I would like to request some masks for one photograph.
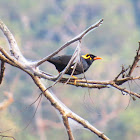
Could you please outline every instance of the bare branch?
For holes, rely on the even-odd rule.
[[[100,20],[96,23],[92,25],[87,29],[84,31],[79,35],[78,35],[80,39],[78,40],[80,40],[90,32],[97,28],[98,27],[103,23],[103,19]]]
[[[31,71],[30,73],[31,69],[29,67],[29,71],[28,69],[24,69],[26,68],[21,64],[23,63],[21,63],[15,59],[12,58],[4,49],[0,47],[0,53],[1,51],[0,56],[0,60],[2,60],[7,63],[15,67],[19,68],[30,75],[32,75]],[[2,54],[1,55],[1,53],[2,53]],[[32,69],[32,71],[33,71],[33,70]]]
[[[18,67],[15,63],[12,62],[3,55],[0,53],[0,60],[1,60],[13,66]]]
[[[123,65],[122,64],[122,69],[120,73],[115,77],[114,81],[116,81],[119,77],[121,74],[123,78],[125,76],[123,74],[131,67],[129,67],[125,69]]]
[[[88,80],[80,79],[76,80],[76,84],[75,81],[74,83],[75,79],[70,79],[70,81],[66,83],[68,84],[76,86],[92,88],[99,88],[97,89],[106,88],[110,88],[108,87],[112,86],[119,90],[129,94],[137,97],[140,98],[140,94],[130,91],[124,88],[122,88],[119,86],[117,85],[121,85],[126,82],[130,80],[133,80],[140,79],[140,75],[139,77],[134,77],[136,78],[130,77],[128,77],[116,80],[117,81],[110,80],[112,81],[98,81]],[[60,82],[65,83],[67,80],[67,78],[62,78]]]
[[[38,66],[60,52],[62,50],[71,44],[77,41],[81,42],[81,41],[89,32],[98,27],[102,24],[103,20],[102,18],[101,20],[87,29],[83,32],[66,43],[64,45],[48,56],[36,62],[31,63],[24,58],[21,53],[13,36],[6,26],[4,25],[2,21],[0,21],[0,28],[3,32],[8,40],[8,41],[10,45],[10,50],[14,58],[9,55],[3,48],[0,48],[0,60],[9,64],[15,67],[19,68],[25,72],[30,75],[34,82],[41,91],[44,96],[50,101],[53,107],[59,111],[62,116],[64,124],[67,130],[68,135],[70,140],[74,140],[71,129],[69,123],[69,119],[71,119],[77,122],[85,128],[93,132],[102,139],[105,140],[109,140],[109,138],[102,133],[93,126],[90,123],[74,113],[59,101],[52,92],[49,91],[41,82],[40,77],[42,78],[51,80],[55,82],[54,84],[58,82],[60,82],[70,84],[76,86],[88,87],[93,88],[100,88],[98,89],[105,88],[113,87],[121,91],[137,97],[140,98],[140,94],[133,92],[119,86],[126,82],[130,80],[140,79],[140,76],[134,77],[130,77],[131,74],[136,67],[138,62],[140,58],[139,52],[140,50],[140,45],[139,43],[139,48],[136,56],[132,66],[131,67],[128,75],[129,76],[124,78],[118,79],[120,75],[127,71],[127,69],[122,69],[122,71],[116,76],[115,80],[103,81],[96,81],[90,80],[78,79],[75,84],[74,81],[75,79],[62,78],[63,75],[67,70],[71,64],[72,63],[79,57],[80,47],[77,46],[77,51],[76,49],[71,59],[66,67],[58,76],[54,76],[46,73],[39,70]]]
[[[80,42],[78,42],[77,48],[75,50],[69,62],[63,71],[60,73],[58,78],[53,85],[54,85],[61,80],[62,77],[68,69],[73,62],[76,61],[77,64],[78,58],[80,58],[80,53],[81,49],[80,46]],[[73,73],[75,69],[74,69],[72,73],[73,76]],[[68,80],[69,80],[69,79],[68,78]]]
[[[74,140],[74,138],[70,127],[67,115],[62,115],[64,126],[65,124],[66,129],[68,134],[69,140]]]
[[[77,115],[73,114],[74,113],[70,113],[66,115],[68,116],[68,117],[78,122],[82,125],[85,127],[83,128],[86,128],[90,130],[90,131],[94,133],[99,137],[104,140],[110,140],[106,135],[105,136],[103,132],[101,132],[93,126],[87,121],[83,119]]]
[[[82,125],[86,128],[90,130],[90,131],[95,133],[98,136],[104,140],[109,140],[109,138],[108,137],[104,135],[105,134],[101,132],[94,127],[87,121],[83,119],[74,113],[63,106],[61,102],[60,104],[60,100],[59,102],[58,99],[57,99],[51,94],[49,90],[46,90],[45,86],[43,85],[38,77],[34,76],[32,76],[32,78],[35,83],[40,89],[43,93],[46,98],[51,102],[52,106],[54,106],[63,116],[64,112],[67,117],[72,119],[76,121]]]
[[[119,86],[114,83],[111,84],[111,85],[116,88],[119,89],[119,90],[129,94],[137,97],[138,98],[140,98],[140,94],[130,91],[125,88],[123,88]]]
[[[72,85],[78,87],[85,87],[88,88],[86,87],[91,88],[95,88],[99,89],[106,88],[110,88],[106,85],[92,84],[88,83],[88,81],[85,83],[79,83],[77,79],[76,82],[72,81],[74,82],[69,81],[68,83],[67,81],[67,84]],[[62,78],[62,80],[63,80],[63,79]],[[64,83],[65,83],[65,82],[64,81]]]
[[[82,38],[88,33],[94,29],[98,27],[103,23],[103,19],[99,20],[98,22],[91,26],[87,29],[81,33],[77,36],[72,39],[64,44],[64,45],[51,54],[42,59],[35,64],[36,67],[40,65],[46,61],[50,58],[57,54],[65,48],[71,44],[77,41],[81,41]]]
[[[21,53],[18,46],[16,41],[14,37],[5,24],[0,20],[0,29],[2,30],[8,41],[10,46],[9,45],[11,54],[13,56],[18,60],[22,62],[26,62],[25,61],[27,62]]]

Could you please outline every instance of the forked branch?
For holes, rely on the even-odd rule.
[[[81,41],[83,37],[89,33],[91,31],[95,29],[100,26],[103,22],[103,19],[100,20],[96,23],[92,25],[84,31],[69,41],[67,42],[62,46],[54,52],[48,56],[47,56],[39,61],[35,64],[36,67],[40,65],[46,61],[50,58],[57,54],[65,48],[71,44],[77,41]]]
[[[79,79],[77,80],[76,85],[73,79],[70,79],[62,78],[62,76],[70,65],[76,58],[77,54],[78,56],[80,48],[76,53],[76,50],[74,54],[66,68],[57,76],[50,75],[45,73],[45,72],[40,71],[38,67],[39,66],[50,58],[57,54],[62,50],[71,44],[77,41],[81,42],[81,41],[88,33],[94,29],[95,29],[101,25],[103,21],[103,19],[102,19],[84,31],[80,34],[64,44],[64,45],[51,54],[36,62],[30,62],[24,58],[24,57],[20,51],[16,42],[13,36],[6,26],[1,20],[0,23],[0,28],[5,35],[9,43],[12,56],[11,56],[2,48],[0,48],[0,59],[1,61],[9,64],[22,70],[28,74],[29,75],[30,75],[36,85],[41,91],[48,100],[49,100],[53,107],[59,111],[62,116],[64,124],[67,130],[68,135],[70,140],[74,140],[70,126],[69,119],[71,119],[75,121],[81,125],[85,128],[89,129],[90,131],[94,133],[102,139],[105,140],[109,140],[109,138],[102,133],[93,126],[90,123],[74,113],[61,103],[61,101],[53,95],[53,93],[48,90],[45,89],[47,89],[41,81],[40,78],[51,80],[55,82],[55,83],[60,82],[70,84],[76,86],[80,86],[90,88],[88,87],[95,88],[109,88],[110,86],[114,87],[119,90],[140,98],[140,94],[128,91],[128,90],[119,86],[130,80],[140,79],[139,78],[140,76],[134,77],[130,77],[132,73],[136,67],[138,62],[140,58],[140,53],[139,55],[140,49],[140,44],[136,56],[132,66],[131,67],[128,76],[121,79],[119,79],[119,76],[124,72],[122,72],[116,76],[115,80],[105,81],[98,81]]]
[[[71,111],[56,98],[49,90],[46,90],[46,88],[41,82],[39,77],[51,80],[59,80],[58,77],[63,75],[60,75],[57,77],[52,76],[44,73],[37,68],[40,65],[51,57],[55,55],[68,46],[73,43],[77,41],[81,42],[81,39],[88,33],[92,30],[96,28],[102,24],[103,20],[103,19],[93,25],[83,32],[76,37],[66,43],[61,47],[53,53],[48,56],[37,62],[28,62],[28,60],[26,60],[20,51],[17,44],[15,39],[11,32],[9,30],[4,23],[0,20],[0,28],[6,37],[8,41],[9,42],[11,55],[9,55],[1,46],[0,51],[0,60],[13,66],[18,68],[22,70],[31,76],[34,82],[44,95],[51,103],[60,113],[61,114],[66,128],[68,133],[69,139],[72,140],[74,139],[71,129],[70,130],[69,119],[67,118],[70,118],[81,124],[84,127],[90,130],[96,134],[96,135],[105,140],[109,140],[109,138],[103,134],[103,133],[98,130],[87,121],[83,119]],[[73,61],[74,61],[76,57],[75,56],[80,53],[77,53],[80,51],[76,51],[78,52],[74,54],[74,58],[70,60]],[[69,66],[68,64],[67,68]]]

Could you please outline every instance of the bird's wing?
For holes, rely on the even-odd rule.
[[[80,60],[80,62],[79,60],[76,66],[76,71],[79,72],[83,73],[84,72],[89,68],[89,66],[85,60],[85,59],[81,57]],[[71,67],[73,70],[74,66],[74,65],[72,65]]]
[[[54,64],[56,64],[67,65],[71,58],[71,56],[69,55],[63,55],[61,56],[53,57],[48,60],[50,62]]]

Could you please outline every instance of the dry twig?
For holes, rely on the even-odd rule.
[[[2,59],[1,63],[1,67],[0,76],[0,85],[2,83],[4,76],[5,67],[5,63]]]
[[[132,73],[137,66],[138,61],[139,63],[140,57],[140,41],[139,43],[139,47],[137,51],[136,50],[136,55],[134,59],[133,63],[130,67],[130,70],[127,76],[130,77]]]

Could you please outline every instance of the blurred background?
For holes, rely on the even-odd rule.
[[[127,67],[132,64],[140,38],[140,0],[120,0],[116,1],[106,0],[99,1],[95,0],[43,0],[39,1],[29,0],[20,1],[16,0],[0,0],[0,17],[14,35],[18,43],[20,49],[25,57],[31,61],[35,61],[44,57],[52,52],[93,24],[103,17],[104,20],[103,25],[88,34],[82,41],[82,47],[81,54],[92,53],[103,58],[103,61],[95,61],[86,74],[87,79],[96,80],[112,80],[121,70],[121,66],[123,65]],[[28,75],[16,68],[10,66],[6,64],[6,71],[3,83],[0,88],[0,102],[7,98],[4,93],[9,93],[13,95],[14,101],[8,108],[0,112],[0,132],[8,130],[5,134],[14,136],[17,140],[57,140],[67,140],[67,134],[57,114],[46,98],[42,97],[40,104],[38,105],[39,99],[35,104],[30,105],[36,100],[40,93],[39,89],[34,84]],[[129,95],[122,95],[122,93],[112,88],[99,90],[95,89],[79,88],[68,85],[58,84],[51,89],[61,101],[73,111],[87,120],[98,129],[106,134],[112,140],[140,140],[140,121],[139,117],[140,113],[140,100],[133,101]],[[75,130],[74,128],[73,132],[76,140],[87,140],[100,139],[94,134],[85,130]],[[123,85],[128,89],[139,93],[140,87],[140,81],[133,81]],[[40,68],[45,71],[52,74],[58,74],[54,66],[46,62]],[[75,43],[58,54],[72,54],[77,44]],[[0,36],[0,46],[1,46],[8,50],[8,44],[1,31]],[[137,68],[133,74],[135,76],[139,74],[140,76],[140,72]],[[52,84],[49,80],[48,85]],[[83,78],[83,75],[78,76]],[[37,111],[34,117],[35,110]]]

